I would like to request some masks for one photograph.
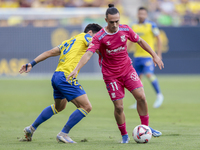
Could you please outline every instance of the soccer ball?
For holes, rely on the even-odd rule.
[[[148,143],[150,140],[152,136],[152,134],[151,130],[148,126],[144,125],[139,125],[135,127],[132,134],[134,140],[138,143]]]

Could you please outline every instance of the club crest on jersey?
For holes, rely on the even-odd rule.
[[[108,44],[106,45],[111,45],[110,41],[105,42]]]
[[[122,35],[121,37],[121,41],[124,42],[126,41],[125,35]]]
[[[133,72],[130,77],[132,77],[130,78],[134,81],[138,81],[139,79],[139,78],[136,72]]]
[[[90,43],[88,48],[90,48],[95,45],[92,43]]]

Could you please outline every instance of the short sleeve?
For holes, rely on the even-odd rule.
[[[92,40],[92,38],[89,34],[85,34],[84,38],[84,42],[87,47]]]
[[[139,35],[137,34],[128,26],[129,30],[129,35],[128,39],[133,42],[135,43],[138,42],[139,38]]]
[[[96,37],[98,36],[94,36],[91,43],[90,44],[87,50],[88,51],[90,51],[94,53],[96,52],[96,50],[100,48],[100,42],[98,38]]]
[[[68,41],[63,41],[60,45],[57,46],[61,51],[62,49],[67,42]]]

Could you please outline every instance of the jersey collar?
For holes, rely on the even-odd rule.
[[[118,29],[116,32],[112,33],[108,33],[105,28],[106,27],[103,28],[105,32],[109,35],[113,35],[117,33],[119,30],[119,26]]]

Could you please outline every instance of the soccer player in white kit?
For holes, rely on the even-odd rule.
[[[114,114],[117,124],[122,136],[122,143],[129,143],[129,138],[126,129],[125,115],[123,109],[124,88],[126,88],[130,91],[137,101],[137,110],[141,120],[141,124],[149,126],[149,119],[147,103],[144,91],[143,86],[136,72],[128,55],[127,48],[126,44],[128,39],[133,42],[137,43],[152,56],[154,63],[159,66],[160,69],[164,68],[164,65],[162,61],[158,56],[143,39],[142,39],[127,25],[123,25],[119,24],[120,18],[119,11],[115,8],[113,4],[109,4],[109,7],[106,12],[106,18],[107,26],[99,31],[93,38],[91,43],[88,48],[86,53],[85,53],[76,67],[71,73],[68,77],[67,80],[71,77],[75,77],[78,72],[78,70],[82,68],[97,50],[99,54],[99,64],[101,68],[103,76],[104,81],[107,87],[108,92],[113,103],[115,108],[114,110]],[[153,136],[157,137],[163,134],[158,131],[151,128]]]

